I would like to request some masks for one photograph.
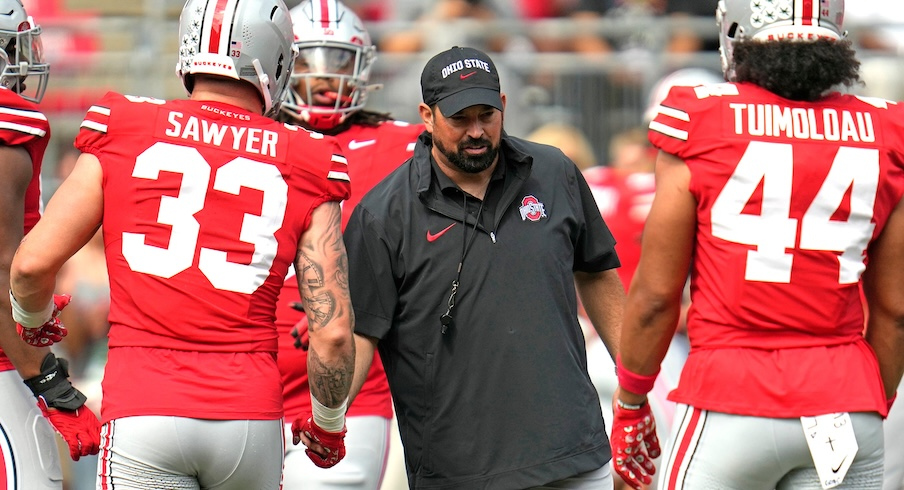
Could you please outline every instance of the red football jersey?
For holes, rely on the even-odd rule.
[[[103,171],[104,208],[103,231],[111,290],[109,345],[112,351],[104,379],[103,420],[130,415],[173,415],[209,418],[278,418],[282,415],[276,362],[277,332],[274,326],[276,300],[289,266],[294,260],[300,236],[309,225],[312,211],[323,202],[344,200],[351,194],[347,166],[336,140],[221,103],[185,100],[167,101],[109,93],[89,109],[75,143],[79,150],[97,155]],[[194,365],[196,352],[215,353],[223,365]],[[219,407],[216,414],[209,413],[211,405]],[[138,390],[140,397],[123,395]]]
[[[649,137],[655,146],[684,160],[691,172],[690,189],[697,202],[697,229],[691,280],[692,305],[687,319],[691,352],[672,400],[705,409],[760,416],[789,417],[848,411],[885,411],[885,400],[875,356],[862,336],[864,317],[858,287],[869,243],[881,232],[891,212],[904,192],[904,107],[879,99],[834,94],[811,103],[789,101],[751,84],[725,83],[695,87],[673,87],[650,126]]]
[[[592,192],[605,222],[616,240],[615,248],[621,265],[617,270],[625,288],[629,287],[640,258],[643,227],[651,206],[655,191],[655,175],[650,172],[621,173],[609,167],[598,166],[587,169],[583,173]]]
[[[24,205],[24,233],[30,231],[40,218],[42,210],[41,181],[40,177],[43,157],[51,132],[47,118],[34,103],[28,101],[9,89],[0,86],[0,146],[22,146],[30,155],[32,162],[32,178],[26,190]],[[0,372],[15,369],[0,348]]]
[[[353,210],[364,194],[393,170],[413,155],[414,145],[418,136],[425,128],[422,124],[410,124],[399,121],[386,121],[377,126],[355,125],[336,135],[348,160],[348,170],[353,182],[352,195],[342,203],[343,230]],[[289,307],[290,303],[301,301],[293,268],[280,294],[277,310],[277,326],[280,333],[278,362],[282,375],[284,387],[284,407],[287,421],[311,413],[310,394],[307,373],[298,369],[306,365],[307,352],[294,347],[294,339],[289,333],[303,314]],[[348,415],[355,416],[377,415],[388,418],[392,417],[391,397],[384,369],[376,351],[366,380],[354,402],[349,408]]]

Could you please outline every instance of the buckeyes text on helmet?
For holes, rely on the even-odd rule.
[[[14,91],[26,99],[36,103],[40,102],[46,89],[49,76],[49,65],[44,59],[43,47],[40,36],[42,30],[28,14],[20,0],[0,0],[0,31],[0,86]]]
[[[265,114],[271,115],[275,114],[287,88],[296,54],[289,11],[283,0],[187,0],[180,17],[180,49],[177,70],[189,95],[193,89],[192,76],[196,74],[211,74],[249,82],[260,92]]]
[[[320,130],[330,130],[342,123],[351,114],[363,108],[366,103],[370,71],[376,56],[376,50],[362,20],[350,9],[338,0],[306,0],[291,10],[295,36],[295,44],[299,53],[292,79],[291,87],[282,106],[283,111],[309,128]]]
[[[720,50],[723,74],[727,80],[733,81],[732,55],[734,43],[741,41],[777,41],[782,40],[805,41],[814,41],[818,39],[839,39],[847,35],[843,30],[844,0],[719,0],[716,12],[716,16],[720,34]]]

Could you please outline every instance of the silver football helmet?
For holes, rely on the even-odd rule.
[[[19,94],[24,98],[36,103],[40,102],[46,89],[49,76],[49,64],[45,62],[42,44],[40,37],[42,30],[27,13],[20,0],[0,0],[0,85]]]
[[[289,11],[283,0],[187,0],[180,17],[180,50],[177,70],[187,91],[190,95],[194,86],[192,75],[203,73],[222,76],[249,82],[260,92],[264,106],[264,115],[275,115],[287,89],[296,54]]]
[[[826,0],[807,2],[792,0],[720,0],[717,7],[716,16],[720,32],[720,51],[723,74],[727,80],[733,81],[732,55],[734,43],[743,40],[765,41],[786,39],[804,41],[813,41],[820,38],[839,39],[847,34],[842,30],[844,13],[844,0]]]
[[[366,104],[370,71],[376,56],[376,50],[362,21],[353,11],[337,0],[307,0],[291,10],[295,36],[295,44],[299,52],[298,59],[292,77],[292,83],[282,107],[283,111],[314,129],[325,130],[331,129],[342,123],[348,115],[363,108]],[[316,83],[319,78],[327,83]]]

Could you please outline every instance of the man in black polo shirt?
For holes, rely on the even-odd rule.
[[[418,108],[426,129],[417,142],[413,157],[369,192],[353,212],[345,233],[349,257],[349,281],[356,318],[357,364],[352,394],[362,385],[375,349],[379,348],[393,395],[411,488],[467,488],[520,489],[555,484],[557,488],[589,489],[611,488],[610,451],[597,393],[588,375],[584,341],[578,320],[576,288],[598,333],[613,355],[621,322],[625,291],[615,270],[619,265],[613,239],[578,168],[558,149],[508,136],[503,130],[504,99],[494,63],[486,54],[474,49],[455,47],[430,59],[421,78],[423,101]]]

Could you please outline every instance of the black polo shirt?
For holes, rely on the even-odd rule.
[[[588,376],[584,341],[578,319],[573,271],[599,272],[619,266],[613,239],[578,168],[556,148],[503,135],[500,159],[483,202],[462,193],[432,162],[430,134],[420,136],[413,157],[372,189],[355,209],[344,233],[349,255],[349,279],[358,333],[379,339],[378,348],[392,389],[411,488],[526,488],[597,469],[611,458],[597,393]],[[451,328],[442,334],[440,318],[445,312],[460,261],[462,266]]]

